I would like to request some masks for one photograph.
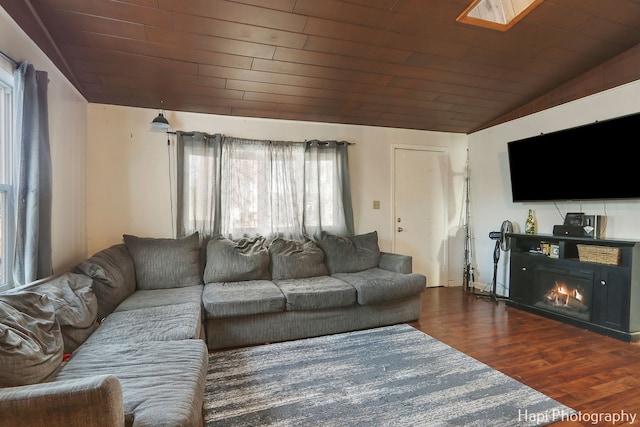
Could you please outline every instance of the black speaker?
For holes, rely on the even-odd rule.
[[[585,237],[585,232],[582,226],[568,225],[554,225],[553,230],[553,235],[557,236],[580,237]]]

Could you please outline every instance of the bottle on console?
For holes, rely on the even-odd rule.
[[[533,211],[534,210],[530,209],[529,210],[528,216],[525,223],[525,233],[531,235],[535,234],[535,227],[536,229],[535,221],[533,215]]]

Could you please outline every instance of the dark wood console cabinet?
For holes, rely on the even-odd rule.
[[[511,242],[509,292],[508,305],[629,342],[640,340],[640,242],[612,239],[600,239],[544,235],[508,234]],[[621,253],[620,259],[615,265],[583,261],[579,258],[577,245],[593,245],[617,248]],[[550,301],[559,298],[557,292],[548,290],[566,280],[575,284],[573,292],[579,299],[561,293],[560,298],[561,304],[551,304]],[[558,246],[557,258],[540,253],[542,243]]]

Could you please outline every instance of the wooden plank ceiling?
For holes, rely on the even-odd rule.
[[[506,33],[455,22],[457,17],[469,4],[471,0],[340,0],[0,0],[0,4],[65,74],[89,102],[159,109],[162,100],[166,110],[186,111],[241,116],[368,125],[465,133],[469,133],[487,125],[640,43],[640,2],[636,0],[546,0]]]

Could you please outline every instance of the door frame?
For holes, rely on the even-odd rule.
[[[391,144],[390,148],[391,154],[391,200],[391,216],[390,221],[391,225],[392,247],[394,253],[396,249],[396,234],[395,230],[396,224],[395,187],[395,174],[396,150],[404,150],[425,151],[441,153],[445,155],[447,160],[444,165],[444,173],[443,194],[447,197],[444,201],[443,224],[443,233],[442,237],[443,243],[442,250],[443,264],[441,270],[445,275],[445,282],[438,285],[448,286],[450,281],[448,268],[449,264],[449,251],[448,232],[449,224],[447,223],[448,217],[448,209],[449,201],[447,196],[449,193],[449,183],[451,176],[449,162],[450,151],[448,147],[415,145],[407,144]]]

